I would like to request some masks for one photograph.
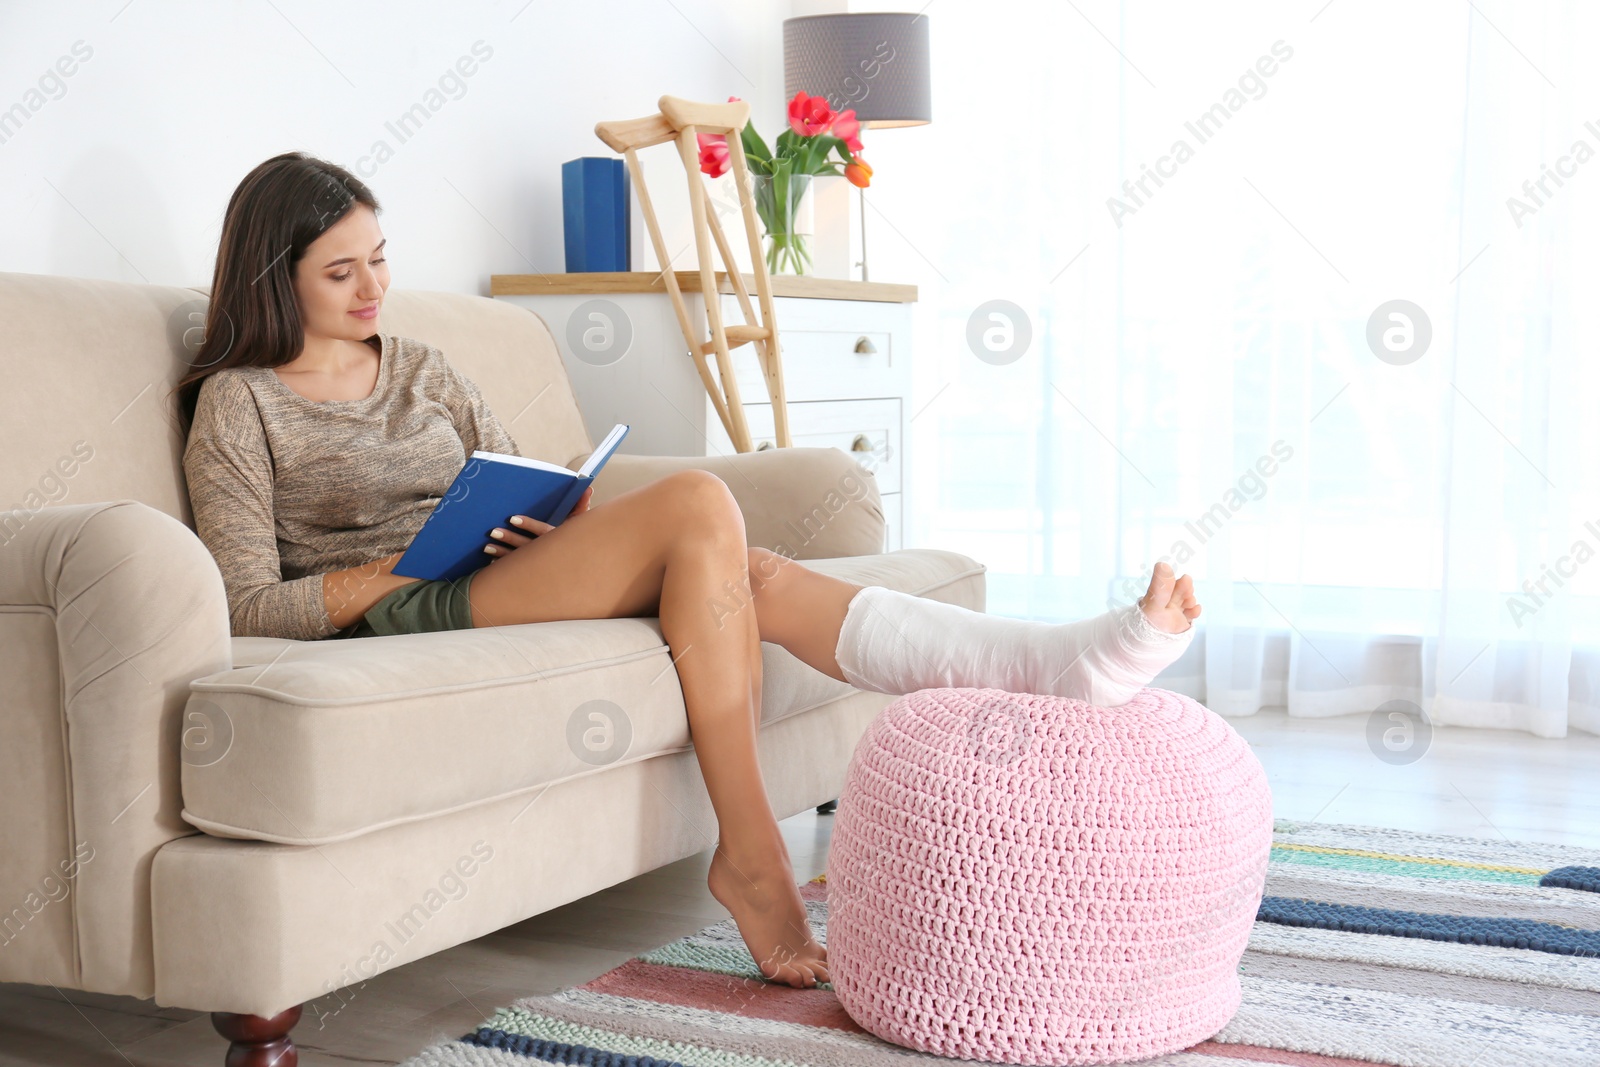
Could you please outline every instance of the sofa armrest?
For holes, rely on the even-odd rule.
[[[7,913],[6,950],[0,952],[0,980],[51,983],[91,991],[147,997],[154,994],[150,875],[154,853],[170,840],[196,832],[180,818],[182,721],[192,679],[231,667],[228,611],[220,572],[201,540],[179,520],[136,500],[0,511],[0,677],[5,678],[4,742],[0,748],[0,857],[0,907],[22,909]]]
[[[800,560],[876,554],[883,552],[886,524],[876,477],[837,447],[789,447],[716,456],[675,457],[614,454],[595,481],[591,506],[682,469],[705,469],[717,475],[728,485],[744,516],[748,543]],[[577,457],[569,466],[577,467],[585,457]]]

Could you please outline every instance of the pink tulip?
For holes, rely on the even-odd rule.
[[[701,171],[712,178],[720,177],[730,169],[729,149],[725,137],[721,135],[696,134],[699,148],[699,162]]]
[[[730,169],[729,152],[725,136],[696,133],[699,152],[699,161],[702,172],[713,178],[720,177]],[[738,102],[740,98],[730,95],[727,102]]]
[[[863,146],[859,136],[861,125],[857,119],[854,109],[848,109],[838,114],[833,122],[832,133],[844,141],[849,152],[853,155],[860,152]]]
[[[836,115],[830,108],[825,98],[820,96],[809,96],[802,90],[788,103],[788,117],[790,126],[797,134],[808,137],[825,133],[836,120]]]

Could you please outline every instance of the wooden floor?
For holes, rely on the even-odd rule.
[[[1271,776],[1277,817],[1600,847],[1600,737],[1578,733],[1565,740],[1542,740],[1514,732],[1438,729],[1423,757],[1405,766],[1384,762],[1368,747],[1364,715],[1310,721],[1264,712],[1231,722],[1248,739]],[[639,954],[728,916],[705,888],[708,851],[490,935],[389,972],[346,992],[346,1003],[324,997],[294,1031],[303,1067],[398,1062],[439,1040],[457,1037],[520,997],[579,984]],[[225,1044],[212,1030],[207,1016],[130,999],[12,984],[0,987],[0,1067],[106,1067],[186,1065],[220,1067]],[[824,871],[832,817],[805,813],[782,824],[799,881]]]

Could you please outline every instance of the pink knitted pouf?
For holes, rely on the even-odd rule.
[[[1223,719],[1186,696],[1148,687],[1126,705],[1109,710],[1073,700],[987,689],[923,689],[893,701],[871,724],[853,752],[835,814],[827,873],[827,946],[833,990],[848,1015],[885,1041],[944,1056],[1018,1064],[1089,1064],[1141,1059],[1188,1048],[1220,1031],[1242,1000],[1237,968],[1262,896],[1273,825],[1266,773],[1245,742]]]

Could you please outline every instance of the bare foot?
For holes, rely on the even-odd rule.
[[[763,975],[772,980],[804,989],[830,980],[825,948],[812,937],[803,902],[794,883],[792,869],[786,855],[780,853],[763,864],[736,862],[728,856],[719,840],[710,868],[707,884],[712,894],[732,915],[745,942]]]
[[[1175,580],[1172,567],[1167,562],[1157,562],[1153,569],[1152,580],[1145,596],[1138,602],[1142,612],[1154,627],[1169,633],[1185,632],[1202,610],[1194,594],[1192,580],[1187,574]]]

